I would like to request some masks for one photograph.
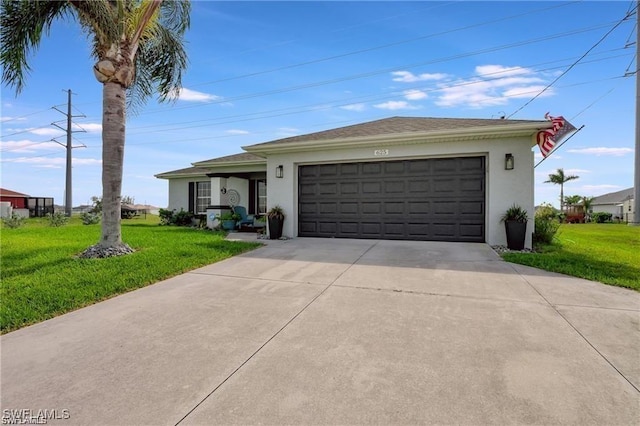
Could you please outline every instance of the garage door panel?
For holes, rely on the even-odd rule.
[[[460,191],[465,192],[479,193],[480,192],[484,193],[483,182],[478,180],[474,178],[461,178],[459,183]]]
[[[347,175],[345,176],[353,175],[357,176],[359,173],[359,169],[358,164],[353,163],[351,164],[341,164],[340,167],[340,171],[342,175]]]
[[[408,181],[408,192],[411,194],[422,194],[430,192],[431,188],[430,181],[428,180],[421,180],[413,179]]]
[[[367,175],[375,174],[377,175],[381,174],[382,168],[382,164],[380,163],[362,163],[362,174]]]
[[[403,181],[385,181],[384,185],[384,189],[386,194],[390,194],[397,193],[404,194],[405,190],[405,182]]]
[[[484,241],[485,227],[485,157],[467,158],[446,158],[363,163],[299,166],[299,236],[430,240],[447,241]]]
[[[460,236],[467,238],[477,238],[483,236],[484,228],[483,226],[476,224],[470,224],[468,225],[464,224],[460,224]]]
[[[476,201],[464,201],[459,203],[459,213],[462,215],[484,215],[484,203]]]
[[[384,213],[387,214],[398,214],[400,215],[405,214],[406,210],[405,209],[405,203],[403,202],[385,202],[384,205]]]
[[[340,194],[345,195],[351,195],[358,194],[359,190],[359,183],[355,182],[348,182],[344,183],[340,183]]]
[[[341,214],[352,215],[357,215],[359,212],[359,206],[357,202],[343,202],[339,204],[339,211]]]

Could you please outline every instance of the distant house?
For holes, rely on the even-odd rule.
[[[634,188],[632,187],[627,189],[602,195],[593,199],[590,212],[602,212],[611,213],[615,219],[627,222],[631,221],[634,213]]]
[[[10,202],[13,209],[22,209],[27,208],[27,200],[30,196],[27,194],[21,193],[14,191],[2,188],[0,188],[0,202]]]
[[[233,205],[244,206],[250,214],[262,214],[277,205],[285,210],[284,235],[297,237],[358,238],[477,242],[499,245],[506,243],[504,226],[499,219],[514,202],[532,213],[534,207],[533,156],[534,134],[551,126],[549,121],[415,117],[393,117],[384,119],[242,147],[246,152],[193,163],[190,167],[155,175],[169,182],[169,209],[182,209],[211,218]],[[525,245],[531,247],[530,232]]]
[[[0,188],[0,202],[9,202],[14,210],[24,209],[29,211],[29,217],[42,217],[49,213],[54,213],[54,205],[52,197],[33,197],[27,194],[22,193],[2,188]]]

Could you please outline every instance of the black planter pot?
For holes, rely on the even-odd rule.
[[[507,245],[509,249],[514,250],[523,250],[526,238],[526,234],[527,222],[509,221],[505,221],[505,226],[507,241]]]
[[[273,218],[268,218],[269,234],[270,239],[278,239],[282,237],[283,225],[284,219],[275,217]]]

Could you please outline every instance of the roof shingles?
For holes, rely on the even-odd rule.
[[[447,118],[422,117],[392,117],[359,124],[302,135],[290,137],[253,145],[252,147],[264,146],[285,143],[329,140],[375,136],[388,134],[419,133],[491,126],[506,126],[514,124],[533,123],[549,123],[545,121],[523,120],[489,119]]]

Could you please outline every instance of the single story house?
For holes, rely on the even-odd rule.
[[[286,215],[283,234],[292,237],[363,238],[474,242],[486,242],[492,245],[506,245],[505,230],[500,218],[511,205],[518,204],[530,213],[526,247],[531,247],[534,206],[533,146],[537,132],[551,127],[551,121],[413,117],[392,117],[384,119],[247,146],[244,153],[193,163],[191,167],[155,175],[169,181],[169,209],[183,209],[210,216],[232,205],[244,205],[250,213],[263,214],[274,205],[282,206]]]
[[[633,221],[634,209],[634,188],[632,187],[627,189],[602,195],[594,198],[591,205],[590,212],[602,212],[611,213],[614,219],[620,220],[626,222]]]

